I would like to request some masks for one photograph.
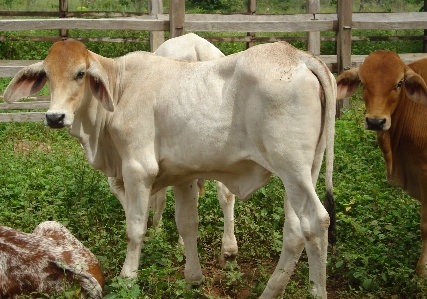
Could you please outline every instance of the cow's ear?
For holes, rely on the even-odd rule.
[[[92,60],[88,69],[88,73],[90,77],[90,87],[92,92],[96,99],[100,101],[103,107],[108,111],[113,112],[114,110],[114,106],[113,99],[110,93],[109,82],[107,74],[102,66],[96,61]]]
[[[358,77],[359,69],[360,68],[356,68],[349,70],[342,73],[336,78],[337,86],[337,99],[342,99],[350,96],[354,94],[357,90],[359,86],[360,82],[359,75]]]
[[[39,62],[24,68],[17,73],[11,81],[7,87],[4,93],[4,102],[14,102],[18,100],[36,93],[42,89],[45,84],[47,80],[46,74],[43,66],[43,62]]]
[[[412,70],[408,68],[405,72],[404,84],[406,93],[409,98],[416,102],[424,105],[427,106],[427,87],[425,82],[421,76],[420,76]]]

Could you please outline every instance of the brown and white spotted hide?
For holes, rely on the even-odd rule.
[[[56,222],[48,221],[37,226],[32,234],[18,231],[6,226],[0,226],[0,298],[17,298],[21,295],[29,295],[34,297],[38,294],[58,294],[64,291],[69,285],[79,284],[83,292],[75,296],[88,296],[92,298],[102,298],[102,289],[105,283],[100,264],[94,255],[62,225]]]

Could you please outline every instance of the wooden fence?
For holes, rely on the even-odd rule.
[[[47,18],[39,19],[0,19],[0,32],[7,31],[40,30],[60,29],[60,37],[51,37],[52,41],[66,38],[67,30],[71,29],[88,30],[135,30],[151,32],[150,42],[153,51],[163,40],[165,31],[169,31],[169,37],[181,36],[185,32],[247,32],[247,35],[239,37],[207,37],[208,40],[215,42],[246,42],[250,47],[255,41],[270,42],[281,40],[306,39],[310,51],[316,54],[320,53],[320,42],[325,41],[336,41],[336,55],[318,55],[332,71],[338,73],[361,64],[365,56],[351,56],[351,42],[358,37],[352,37],[352,30],[368,30],[427,29],[427,12],[385,13],[352,13],[352,0],[339,0],[337,14],[323,14],[317,13],[319,0],[307,0],[307,10],[311,13],[294,15],[258,15],[254,13],[254,0],[249,0],[249,14],[185,14],[185,0],[169,0],[169,14],[163,14],[162,9],[159,5],[162,0],[149,0],[149,14],[131,13],[112,13],[68,12],[65,4],[66,0],[60,0],[60,19]],[[18,121],[16,122],[38,121],[44,117],[44,112],[35,112],[21,113],[0,113],[0,122]],[[0,77],[12,77],[23,67],[36,61],[0,61]],[[44,101],[28,102],[9,104],[0,103],[0,110],[15,110],[48,109],[48,103],[45,97]],[[260,37],[255,34],[262,32],[307,32],[307,37]],[[402,59],[407,63],[427,56],[427,54],[401,54]],[[318,33],[324,31],[336,32],[334,37],[321,37]],[[374,39],[391,40],[403,38],[390,36],[391,37],[366,37],[370,40]],[[410,37],[409,39],[427,40],[424,35],[417,37]],[[96,19],[88,19],[82,18],[95,15],[101,17]],[[337,109],[339,114],[343,105],[341,100]],[[92,40],[87,41],[109,41],[108,39]],[[43,15],[57,16],[52,12]],[[103,18],[112,15],[116,18]],[[0,16],[7,14],[0,11]],[[86,41],[84,37],[79,40]],[[20,15],[30,15],[24,13]]]

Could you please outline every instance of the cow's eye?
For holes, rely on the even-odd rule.
[[[76,79],[82,79],[84,76],[85,72],[82,71],[78,73],[76,77]]]
[[[396,85],[396,89],[401,88],[402,84],[403,84],[403,80],[399,81],[400,82]]]

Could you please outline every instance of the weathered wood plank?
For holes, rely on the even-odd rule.
[[[14,77],[17,72],[24,67],[32,64],[38,62],[37,60],[0,60],[0,78]]]
[[[338,23],[339,28],[337,38],[337,52],[338,72],[340,73],[345,70],[350,68],[351,58],[351,47],[352,25],[352,0],[342,0],[338,5]]]
[[[169,22],[163,19],[162,20],[155,16],[141,16],[143,17],[125,18],[97,19],[77,19],[73,18],[67,19],[6,19],[0,20],[0,31],[10,31],[33,30],[66,29],[95,30],[145,30],[149,31],[154,30],[169,30]]]
[[[33,102],[24,102],[4,103],[0,103],[0,110],[40,110],[44,109],[48,110],[50,103],[49,101],[35,101]]]
[[[165,41],[164,32],[162,31],[150,31],[150,50],[151,52],[155,52],[160,45]],[[161,0],[148,0],[148,5],[149,15],[152,15],[163,14],[163,1]]]
[[[0,113],[0,123],[9,122],[43,122],[45,117],[45,113],[43,112],[29,112],[25,113]]]
[[[318,55],[318,56],[328,67],[333,73],[337,73],[338,69],[337,60],[337,56],[335,55]],[[407,53],[403,54],[398,54],[404,63],[407,64],[411,63],[417,60],[427,58],[427,53]],[[351,58],[350,68],[352,68],[360,66],[363,62],[367,56],[368,55],[352,55]]]
[[[391,30],[414,29],[422,29],[427,28],[427,12],[405,12],[401,13],[353,13],[352,19],[352,29],[377,30]]]
[[[184,34],[186,25],[185,20],[186,16],[185,11],[185,0],[170,0],[169,3],[169,8],[170,12],[169,14],[170,26],[169,33],[171,38],[180,36]]]
[[[318,31],[311,31],[313,32],[308,32],[307,37],[307,50],[313,54],[318,55],[320,54],[320,32]],[[306,0],[306,12],[313,15],[313,18],[315,18],[315,15],[320,13],[320,0]]]
[[[111,42],[115,43],[134,42],[138,43],[141,42],[150,42],[150,38],[129,38],[125,37],[121,38],[119,37],[115,38],[107,37],[75,37],[69,36],[69,38],[83,42]],[[24,40],[33,41],[54,42],[62,40],[62,38],[58,36],[28,36],[20,35],[18,36],[0,36],[0,41],[20,41]],[[158,31],[153,31],[156,32]]]
[[[146,13],[132,12],[127,12],[97,11],[73,11],[69,12],[65,12],[65,17],[69,18],[72,17],[129,17],[142,16],[147,15]],[[36,17],[60,17],[62,12],[54,11],[10,11],[0,10],[0,16],[15,17],[27,16]]]
[[[322,31],[333,31],[336,26],[336,15],[332,14],[318,14],[314,20],[312,14],[284,15],[243,15],[235,14],[231,15],[187,14],[185,22],[186,30],[191,31],[200,31],[219,32],[223,31],[230,32],[295,32]]]
[[[245,32],[298,32],[321,31],[337,31],[337,14],[316,14],[314,19],[312,14],[282,15],[255,15],[233,14],[229,15],[221,14],[186,14],[185,19],[185,26],[188,31],[206,31]],[[127,18],[95,19],[16,19],[0,20],[0,31],[38,30],[47,29],[59,29],[104,30],[169,30],[169,15],[159,15],[153,16],[144,16]],[[407,13],[352,13],[352,29],[381,29],[385,30],[404,29],[420,29],[427,28],[427,12],[409,12]]]

